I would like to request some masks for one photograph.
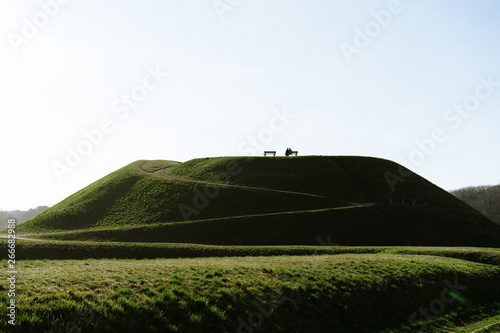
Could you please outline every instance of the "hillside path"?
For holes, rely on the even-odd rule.
[[[16,235],[15,239],[17,240],[21,240],[38,241],[42,241],[39,239],[34,239],[22,237],[25,235]],[[8,235],[0,235],[0,239],[8,239]]]
[[[327,196],[313,194],[301,192],[290,191],[266,188],[238,185],[231,184],[219,182],[213,182],[202,180],[178,176],[168,173],[168,171],[172,166],[157,170],[153,172],[149,172],[144,170],[141,165],[140,170],[148,174],[153,175],[160,178],[182,182],[197,183],[220,187],[230,187],[251,190],[255,190],[270,191],[274,192],[291,194],[307,196],[321,198],[327,198],[337,200],[345,203],[351,206],[352,204],[349,202]]]
[[[141,164],[140,170],[147,174],[160,178],[182,182],[197,183],[206,184],[206,185],[222,187],[230,187],[251,190],[255,190],[270,191],[279,193],[283,193],[313,197],[322,198],[332,199],[347,204],[347,206],[352,206],[356,207],[363,206],[372,206],[378,203],[367,202],[369,203],[355,202],[351,202],[333,197],[301,192],[282,190],[274,189],[231,184],[219,182],[213,182],[191,178],[178,176],[172,174],[167,171],[174,166],[169,166],[152,172],[144,170]]]

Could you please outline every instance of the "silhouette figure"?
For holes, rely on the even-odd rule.
[[[290,149],[292,148],[287,148],[285,154],[287,157],[290,155],[292,150]]]

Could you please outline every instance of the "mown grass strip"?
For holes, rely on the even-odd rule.
[[[18,239],[17,244],[17,258],[22,259],[99,259],[103,258],[132,259],[179,258],[214,257],[255,256],[288,256],[326,254],[400,254],[423,255],[454,258],[468,261],[500,266],[500,248],[433,247],[403,247],[367,246],[363,247],[337,246],[228,246],[174,243],[149,243],[76,241],[64,241],[42,240],[33,241]],[[0,239],[0,248],[6,249],[3,253],[7,253],[7,239]]]

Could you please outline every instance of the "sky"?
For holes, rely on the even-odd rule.
[[[357,155],[384,158],[401,164],[447,190],[476,185],[500,184],[500,130],[500,2],[493,0],[358,1],[354,0],[106,0],[2,0],[0,7],[0,209],[10,210],[55,204],[87,185],[128,164],[140,159],[161,159],[181,162],[200,157],[262,155],[264,150],[276,150],[281,156],[288,146],[302,155]]]

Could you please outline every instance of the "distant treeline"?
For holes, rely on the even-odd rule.
[[[455,196],[479,211],[492,220],[500,225],[500,184],[495,186],[479,186],[462,188],[451,192]]]
[[[48,206],[38,206],[38,207],[30,209],[26,211],[14,210],[16,211],[0,211],[0,230],[7,228],[7,223],[8,219],[15,218],[18,223],[22,223],[27,221],[49,208]]]

